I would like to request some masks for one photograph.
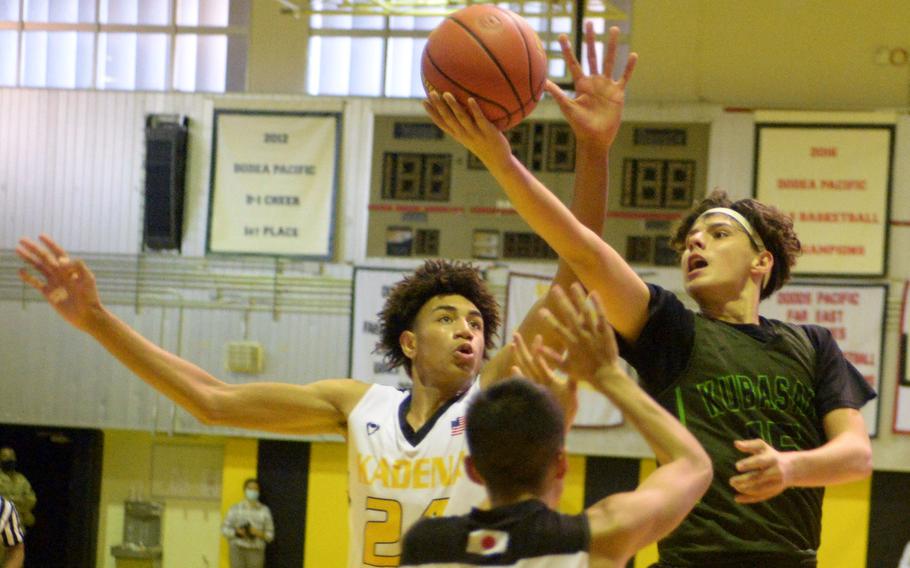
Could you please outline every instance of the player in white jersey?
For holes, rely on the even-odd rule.
[[[522,372],[548,387],[550,391],[521,379],[500,382],[476,396],[470,403],[467,418],[467,439],[472,454],[466,458],[467,475],[486,486],[492,508],[454,517],[420,520],[406,534],[402,559],[403,567],[448,568],[479,566],[512,566],[520,568],[622,568],[637,550],[671,531],[687,515],[711,483],[711,461],[691,433],[628,377],[618,363],[618,349],[598,296],[592,294],[593,307],[587,304],[582,288],[576,284],[572,290],[572,302],[558,289],[552,293],[559,318],[550,319],[569,349],[565,358],[535,347],[533,356],[520,338],[516,337],[518,359]],[[567,466],[564,445],[566,421],[554,395],[574,397],[577,380],[584,380],[611,400],[642,435],[657,456],[660,467],[634,491],[612,494],[575,516],[555,512]],[[550,370],[544,353],[567,373],[569,381],[561,381]]]
[[[403,528],[411,525],[422,517],[435,517],[443,513],[456,482],[478,488],[472,497],[461,496],[475,506],[485,498],[482,488],[466,479],[462,466],[467,450],[465,439],[465,415],[468,401],[479,389],[479,383],[475,381],[470,389],[443,407],[416,433],[405,421],[402,404],[410,396],[406,392],[376,385],[366,393],[349,417],[348,435],[350,518],[349,555],[354,556],[362,553],[364,564],[375,566],[397,565],[400,549],[398,541]]]
[[[345,378],[319,380],[302,384],[272,383],[229,384],[217,379],[203,369],[155,345],[120,320],[101,303],[93,275],[84,262],[72,258],[47,235],[40,236],[41,244],[23,237],[16,252],[41,275],[37,277],[23,268],[19,276],[42,294],[59,315],[76,328],[88,334],[139,377],[205,423],[296,435],[337,433],[351,439],[351,484],[351,566],[397,566],[401,535],[420,514],[433,515],[442,510],[462,472],[458,464],[465,449],[454,451],[460,439],[457,411],[470,387],[481,388],[511,372],[512,349],[502,349],[486,366],[487,349],[499,325],[498,307],[475,267],[431,260],[397,286],[383,308],[381,348],[392,366],[404,365],[413,384],[410,393],[394,394],[394,389]],[[561,98],[560,107],[576,138],[576,176],[572,210],[580,221],[596,232],[601,231],[605,214],[608,152],[619,128],[625,87],[636,60],[631,55],[622,80],[611,79],[619,30],[612,31],[603,70],[597,64],[593,31],[585,35],[591,75],[584,75],[567,42],[563,43],[563,54],[576,82],[576,99]],[[541,332],[535,309],[518,329],[527,336]],[[553,281],[568,286],[576,277],[562,260]],[[392,436],[381,445],[371,446],[370,429]],[[459,495],[470,501],[471,488],[459,483]],[[413,488],[398,488],[406,474]],[[384,408],[375,419],[372,414],[378,405]],[[401,505],[401,516],[397,515],[393,500]]]

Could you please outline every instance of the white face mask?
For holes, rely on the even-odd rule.
[[[254,501],[258,500],[259,495],[259,491],[254,489],[245,489],[245,495],[248,501]]]

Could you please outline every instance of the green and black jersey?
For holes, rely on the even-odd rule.
[[[738,567],[751,566],[776,567],[815,566],[820,534],[823,488],[791,488],[774,498],[758,504],[743,505],[734,502],[735,491],[729,484],[737,461],[747,456],[734,447],[733,441],[760,438],[780,451],[813,449],[826,442],[822,418],[834,408],[859,408],[876,395],[861,375],[844,357],[828,331],[818,326],[798,326],[762,318],[759,325],[735,325],[709,319],[686,308],[672,293],[650,284],[649,319],[634,346],[620,341],[621,355],[637,370],[644,388],[688,427],[712,457],[715,477],[708,492],[679,528],[658,544],[662,566]]]

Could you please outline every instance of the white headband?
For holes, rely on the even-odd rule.
[[[744,216],[732,209],[724,207],[715,207],[707,210],[700,214],[696,221],[713,214],[722,214],[728,216],[739,224],[749,238],[753,245],[761,251],[767,250],[763,241],[758,233]]]
[[[715,207],[707,210],[700,214],[696,221],[713,214],[722,214],[728,216],[739,224],[755,247],[761,252],[767,250],[763,241],[758,233],[744,216],[732,209],[724,207]],[[763,291],[771,275],[771,270],[764,275],[761,285]]]

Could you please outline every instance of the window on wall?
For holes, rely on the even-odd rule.
[[[381,2],[369,0],[285,0],[282,4],[296,7],[309,18],[310,29],[308,48],[306,92],[312,95],[339,95],[397,97],[423,97],[424,93],[420,78],[420,58],[429,33],[450,13],[472,2],[441,0],[388,0]],[[497,3],[522,15],[537,32],[548,51],[550,78],[559,83],[569,82],[558,42],[558,36],[563,33],[575,38],[578,5],[584,5],[584,20],[592,22],[598,38],[597,51],[602,54],[608,28],[616,24],[627,37],[630,30],[632,0],[592,0],[585,2],[574,0],[550,0],[526,1],[521,0]],[[627,44],[622,44],[618,54],[619,61],[623,63],[628,53]]]
[[[116,90],[225,92],[244,90],[245,84],[250,0],[0,0],[0,86]]]

